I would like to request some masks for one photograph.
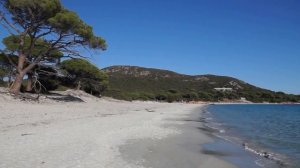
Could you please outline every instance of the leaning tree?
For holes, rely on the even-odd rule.
[[[2,54],[5,57],[3,61],[1,59],[0,61],[5,63],[5,62],[10,64],[10,67],[13,67],[13,69],[17,69],[17,64],[18,58],[16,55],[18,54],[19,46],[19,37],[14,35],[10,35],[2,40],[3,43],[5,47]],[[34,59],[38,57],[40,53],[42,53],[48,50],[48,45],[51,45],[42,39],[38,39],[37,38],[35,47],[32,49],[31,54],[32,55],[28,56],[24,64],[24,66],[26,66],[31,63]],[[42,64],[49,64],[47,63],[53,64],[57,63],[63,55],[63,53],[58,50],[52,50],[54,51],[48,53],[47,57],[45,57],[41,60]],[[36,66],[27,72],[27,81],[26,90],[27,92],[31,92],[34,86],[33,85],[33,77],[37,75],[37,71],[42,66]],[[24,40],[24,48],[28,48],[31,40],[29,36],[26,36]]]
[[[67,57],[83,57],[80,53],[83,49],[91,49],[106,50],[106,45],[105,40],[98,36],[94,35],[92,27],[82,21],[76,13],[64,8],[59,0],[0,0],[1,5],[0,16],[0,23],[14,39],[17,44],[17,49],[16,54],[18,57],[18,61],[16,67],[16,74],[14,82],[10,90],[11,93],[17,94],[19,93],[24,76],[29,72],[37,65],[45,60],[49,59],[49,56],[53,54],[53,52],[59,51]],[[38,51],[37,48],[44,48]]]

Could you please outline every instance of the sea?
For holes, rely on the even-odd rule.
[[[271,168],[275,167],[300,168],[300,105],[264,104],[221,104],[219,105],[208,105],[204,111],[204,116],[206,120],[206,126],[214,130],[218,130],[214,134],[223,141],[227,141],[225,144],[216,142],[216,143],[206,147],[209,148],[219,148],[218,145],[222,148],[233,148],[229,146],[237,146],[245,151],[246,154],[236,154],[240,157],[244,155],[248,157],[239,158],[228,157],[228,160],[236,163],[240,167],[262,167]]]

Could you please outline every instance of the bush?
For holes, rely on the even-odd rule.
[[[167,100],[167,97],[169,97],[165,94],[160,93],[156,95],[155,98],[155,99],[159,101],[163,101]]]
[[[60,84],[60,81],[54,77],[52,78],[43,77],[39,79],[39,80],[43,86],[42,89],[43,92],[47,92],[51,90],[56,90]]]
[[[66,60],[61,63],[61,67],[69,73],[70,77],[66,80],[62,81],[65,86],[74,87],[74,88],[80,86],[80,89],[83,90],[88,93],[95,95],[100,95],[103,91],[107,89],[108,83],[108,76],[94,65],[87,61],[88,60],[80,59],[68,59],[70,60]]]
[[[168,103],[169,101],[169,103],[178,101],[182,100],[182,96],[179,94],[169,94],[167,95],[167,99],[166,99]]]
[[[7,87],[7,83],[1,80],[0,81],[0,87]]]
[[[65,91],[69,89],[68,87],[62,85],[58,85],[58,87],[54,90],[59,91]]]

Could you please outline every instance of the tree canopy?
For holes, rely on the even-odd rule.
[[[31,50],[31,55],[28,55],[27,58],[26,62],[29,63],[39,56],[39,54],[47,51],[50,44],[51,43],[47,43],[45,40],[41,39],[42,38],[36,40],[36,44],[34,48],[30,49],[30,42],[30,38],[31,37],[27,36],[24,39],[24,50],[25,52],[29,52],[29,50]],[[3,39],[3,41],[2,41],[6,48],[4,50],[8,57],[8,59],[11,59],[11,57],[15,57],[16,56],[20,46],[20,37],[16,36],[17,35],[12,35]],[[54,62],[58,59],[60,59],[63,55],[64,54],[57,49],[48,52],[47,56],[41,58],[41,61]]]
[[[100,37],[95,35],[91,26],[87,24],[74,12],[64,8],[59,0],[0,0],[1,5],[0,18],[0,23],[11,35],[3,40],[3,42],[7,48],[3,52],[12,51],[18,56],[18,62],[15,69],[17,70],[14,84],[11,89],[11,92],[18,93],[24,76],[39,63],[45,60],[49,61],[49,58],[54,56],[75,57],[82,57],[81,52],[80,54],[81,49],[104,50],[107,48],[105,40]]]
[[[87,92],[95,95],[99,95],[101,93],[107,88],[108,82],[108,76],[94,65],[87,61],[88,60],[80,59],[70,59],[63,61],[61,64],[61,68],[67,71],[70,75],[70,84],[74,86],[72,87],[77,87],[74,85],[80,85],[80,89],[81,89]]]

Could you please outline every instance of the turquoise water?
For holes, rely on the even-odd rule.
[[[208,106],[207,110],[212,118],[210,122],[211,126],[222,129],[220,135],[234,142],[244,145],[246,150],[262,155],[273,161],[284,165],[281,167],[300,167],[300,105],[256,105],[214,105]],[[264,162],[259,164],[265,164]]]

